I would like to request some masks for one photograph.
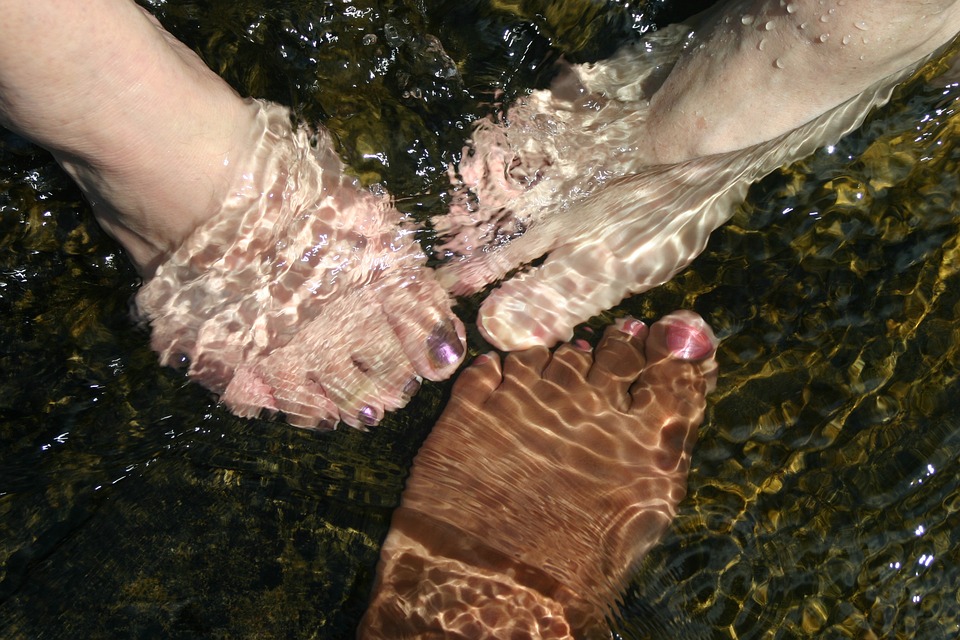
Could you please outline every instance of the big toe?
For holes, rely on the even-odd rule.
[[[677,311],[662,318],[651,326],[645,347],[646,363],[638,379],[631,387],[632,410],[642,412],[658,411],[663,418],[664,429],[677,431],[676,437],[685,440],[671,452],[680,453],[679,449],[689,448],[689,430],[694,429],[702,421],[706,396],[716,385],[717,367],[715,356],[718,342],[709,325],[698,315],[689,311]]]
[[[430,269],[408,270],[390,285],[390,289],[382,289],[379,302],[389,325],[399,341],[408,360],[412,363],[418,374],[430,380],[439,381],[450,377],[462,361],[466,351],[466,332],[462,323],[452,310],[449,297],[434,277]]]
[[[500,349],[507,350],[525,349],[535,346],[552,346],[558,342],[571,339],[575,326],[605,309],[610,309],[623,299],[635,277],[601,242],[592,241],[581,245],[571,244],[560,247],[553,251],[542,265],[520,274],[505,282],[488,296],[482,305],[478,317],[478,326],[485,338]]]

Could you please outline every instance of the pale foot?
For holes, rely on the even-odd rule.
[[[519,274],[494,291],[482,304],[477,324],[492,344],[507,351],[569,339],[574,326],[625,298],[668,281],[704,249],[710,233],[728,218],[750,184],[777,168],[837,139],[860,124],[871,108],[886,101],[895,85],[960,29],[960,5],[952,1],[895,3],[743,0],[723,4],[693,20],[691,29],[677,25],[598,64],[573,67],[551,90],[536,92],[509,109],[502,122],[481,122],[461,166],[451,215],[434,221],[448,262],[438,273],[443,284],[456,294],[472,293],[539,257],[547,256],[543,264]]]
[[[292,130],[287,109],[262,103],[257,117],[263,128],[253,161],[221,211],[193,232],[136,295],[138,311],[152,326],[152,345],[166,365],[189,361],[189,377],[212,389],[235,414],[252,418],[263,410],[282,412],[289,423],[300,427],[332,428],[339,420],[356,427],[375,425],[386,412],[405,406],[424,378],[440,381],[453,373],[465,353],[465,330],[451,310],[448,297],[424,265],[426,257],[390,200],[363,189],[345,172],[325,129],[310,135]]]
[[[464,354],[464,331],[411,232],[402,228],[403,217],[386,198],[375,196],[345,174],[327,132],[293,132],[288,110],[243,99],[131,0],[91,0],[84,2],[0,0],[0,123],[48,148],[85,192],[101,225],[123,245],[147,282],[136,298],[140,315],[152,324],[152,343],[166,365],[189,361],[189,375],[215,392],[238,415],[253,416],[264,410],[282,412],[292,425],[330,429],[340,420],[357,427],[375,425],[386,411],[403,406],[425,378],[440,380],[452,374]]]
[[[716,384],[715,337],[699,315],[683,311],[670,314],[649,328],[634,319],[624,319],[608,329],[594,354],[582,344],[563,344],[553,355],[542,346],[508,356],[502,367],[496,355],[482,356],[460,375],[448,405],[417,456],[382,551],[373,598],[357,636],[386,639],[422,637],[491,638],[550,638],[599,637],[607,632],[604,618],[616,614],[617,601],[635,566],[664,533],[685,493],[690,454],[704,412],[705,396]]]

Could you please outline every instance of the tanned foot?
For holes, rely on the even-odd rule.
[[[497,355],[480,356],[458,379],[448,406],[419,452],[382,551],[373,598],[357,636],[361,638],[561,638],[601,636],[608,632],[604,618],[616,614],[616,603],[636,564],[663,535],[685,493],[691,450],[704,414],[705,396],[716,384],[715,337],[699,315],[683,311],[668,315],[650,328],[628,317],[607,330],[594,354],[585,343],[564,344],[552,354],[542,346],[508,356],[502,366]]]

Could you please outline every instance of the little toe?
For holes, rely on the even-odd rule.
[[[626,317],[618,320],[615,324],[608,326],[594,356],[594,363],[587,376],[588,382],[603,392],[619,410],[624,411],[629,408],[630,400],[629,389],[643,369],[646,361],[644,350],[648,329],[644,323],[631,317]]]

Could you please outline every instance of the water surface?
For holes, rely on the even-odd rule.
[[[960,468],[960,381],[960,284],[957,86],[920,79],[909,84],[857,134],[763,180],[691,268],[667,285],[632,299],[592,325],[628,312],[650,320],[681,306],[698,310],[721,336],[721,375],[694,457],[689,494],[668,537],[644,562],[624,603],[623,638],[948,638],[960,633]],[[412,404],[372,432],[307,433],[273,422],[235,420],[179,372],[158,367],[144,330],[130,323],[127,305],[139,282],[117,246],[99,231],[79,193],[44,152],[0,131],[0,636],[14,638],[349,638],[365,604],[379,547],[417,447],[441,410],[450,384],[427,384]],[[557,57],[587,61],[681,12],[680,3],[314,2],[299,0],[285,3],[155,0],[146,4],[240,91],[293,105],[304,119],[325,121],[338,136],[345,156],[367,183],[381,182],[398,195],[401,208],[419,217],[442,210],[446,164],[457,157],[472,120],[529,88],[547,83]],[[449,57],[437,55],[425,34],[438,37]],[[469,319],[478,300],[466,300],[459,309]],[[473,353],[486,349],[471,330]]]

